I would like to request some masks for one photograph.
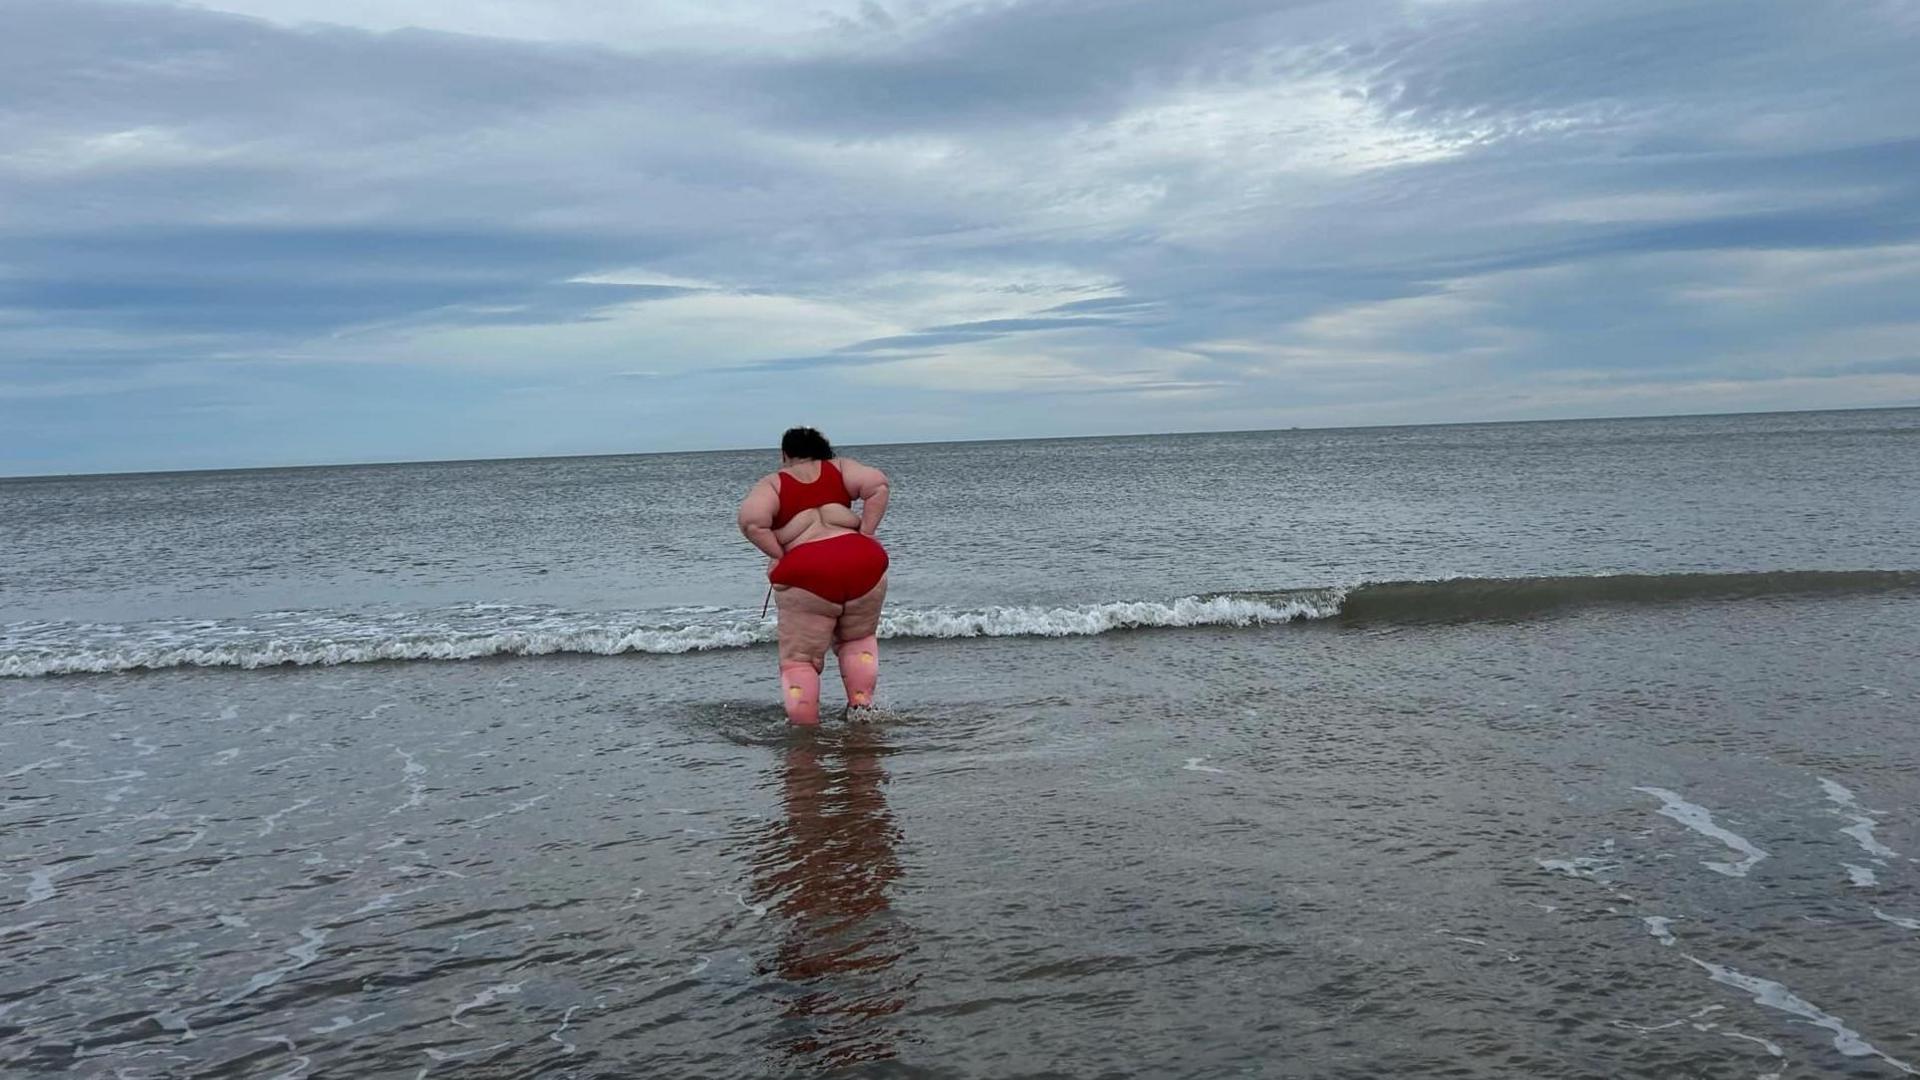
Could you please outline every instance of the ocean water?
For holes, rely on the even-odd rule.
[[[732,508],[771,455],[735,453],[0,481],[0,1074],[119,1076],[1699,1076],[1914,1076],[1920,1052],[1920,410],[858,448],[895,483],[883,537],[895,559],[878,715],[791,733],[777,707],[760,559],[732,531]]]

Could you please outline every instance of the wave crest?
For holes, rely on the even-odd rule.
[[[41,622],[0,625],[0,677],[26,677],[202,667],[253,668],[562,654],[678,654],[772,643],[774,624],[752,612],[693,607],[624,614],[573,613],[476,603],[451,611],[378,615],[280,612],[245,621],[166,620],[128,626]],[[1265,626],[1300,621],[1335,621],[1341,625],[1514,620],[1592,606],[1920,591],[1920,571],[1774,571],[1746,573],[1454,579],[1376,582],[1303,590],[1225,593],[1164,600],[1125,600],[1073,606],[895,609],[882,619],[881,636],[896,639],[1083,636],[1152,628]]]
[[[996,607],[977,610],[938,609],[901,612],[883,617],[881,636],[903,638],[942,638],[1031,636],[1052,637],[1096,635],[1118,630],[1205,626],[1243,627],[1331,617],[1339,613],[1342,590],[1323,590],[1311,595],[1305,594],[1267,600],[1226,595],[1185,597],[1166,602],[1124,601],[1076,607]]]
[[[748,614],[673,627],[631,625],[647,616],[544,615],[534,620],[497,605],[475,605],[454,618],[427,620],[410,615],[354,620],[318,614],[305,625],[281,615],[265,628],[239,624],[157,622],[141,628],[87,626],[83,624],[14,624],[0,640],[0,677],[90,674],[189,667],[256,668],[400,661],[467,660],[492,656],[667,654],[747,647],[774,642],[774,623]],[[1297,599],[1281,602],[1223,596],[1056,607],[999,606],[976,609],[907,609],[883,617],[880,634],[886,638],[1063,637],[1151,627],[1245,626],[1331,616],[1339,610],[1337,596],[1319,602]],[[498,629],[471,625],[490,616],[503,623],[533,622],[537,625]]]

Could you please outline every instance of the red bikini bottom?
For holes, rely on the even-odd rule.
[[[785,554],[765,578],[776,584],[790,584],[831,603],[843,603],[867,596],[887,573],[887,550],[865,532],[845,532],[802,545]]]
[[[887,572],[889,561],[886,551],[875,539],[855,531],[791,548],[774,566],[769,574],[770,583],[801,588],[835,604],[844,604],[871,591]]]

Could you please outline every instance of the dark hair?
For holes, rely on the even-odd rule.
[[[782,454],[791,459],[810,459],[822,461],[833,460],[835,454],[827,438],[814,428],[801,426],[791,428],[784,433],[781,442]]]

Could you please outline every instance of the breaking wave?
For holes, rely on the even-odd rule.
[[[203,667],[252,668],[561,654],[676,654],[772,643],[774,623],[753,611],[707,608],[628,613],[579,613],[478,603],[437,612],[370,614],[279,612],[239,621],[167,620],[127,625],[47,622],[0,624],[0,678]],[[1190,627],[1254,627],[1305,621],[1352,625],[1514,620],[1587,607],[1920,591],[1920,571],[1778,571],[1751,573],[1448,579],[1376,582],[1309,589],[1227,593],[1162,600],[1129,600],[1071,606],[895,609],[883,619],[881,635],[896,639],[1084,636],[1139,629]]]

